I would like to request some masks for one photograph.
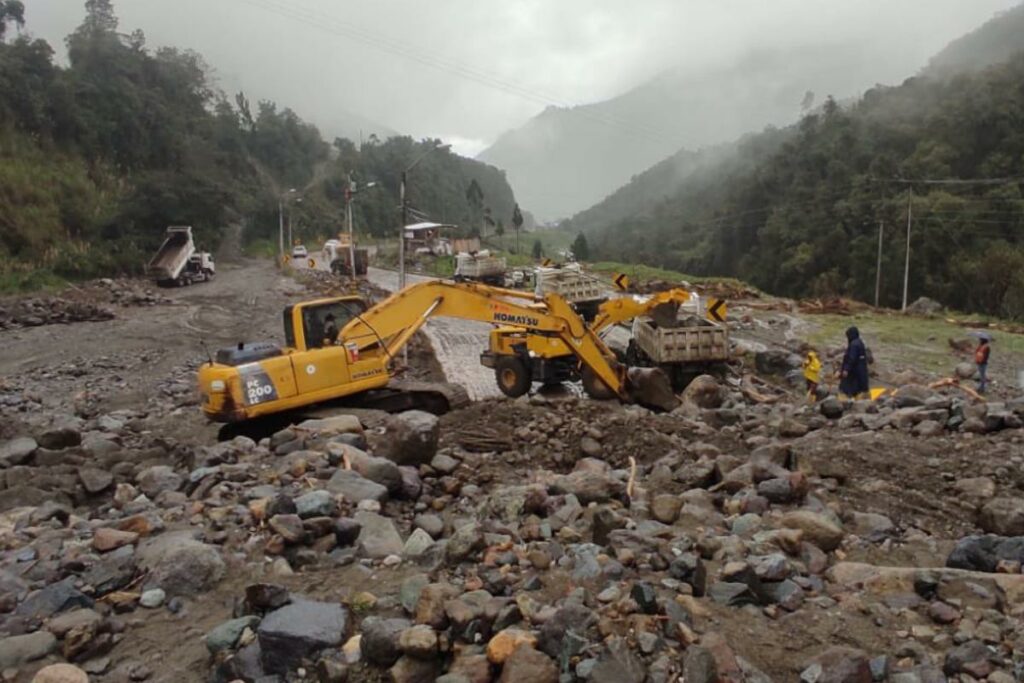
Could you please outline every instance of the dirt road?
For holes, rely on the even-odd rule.
[[[267,339],[281,341],[280,311],[288,301],[302,298],[304,289],[293,280],[279,274],[271,261],[246,260],[235,263],[221,264],[215,281],[178,289],[160,289],[160,293],[174,302],[164,306],[117,308],[115,320],[61,326],[55,325],[5,331],[0,336],[4,351],[0,358],[0,380],[15,382],[35,394],[44,405],[57,411],[67,408],[84,393],[94,396],[98,407],[105,411],[144,407],[151,398],[175,388],[191,390],[194,381],[193,368],[205,358],[204,342],[211,352],[242,340]],[[184,427],[212,431],[195,407],[179,412]]]
[[[448,381],[464,386],[472,400],[480,400],[502,396],[495,383],[493,372],[479,364],[479,355],[486,347],[491,326],[484,323],[448,318],[433,318],[425,325],[424,332],[433,347],[437,359]],[[370,281],[377,286],[392,292],[398,290],[398,273],[370,267],[368,274]],[[408,274],[407,283],[413,283],[426,281],[432,278]]]

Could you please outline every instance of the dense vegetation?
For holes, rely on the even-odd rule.
[[[771,292],[794,296],[851,295],[870,302],[874,295],[879,223],[885,223],[882,265],[882,304],[896,306],[901,300],[908,194],[913,191],[910,297],[927,295],[953,307],[1024,318],[1024,86],[1024,54],[979,71],[943,77],[914,77],[898,87],[875,87],[849,107],[830,100],[792,127],[751,136],[704,159],[684,154],[652,169],[602,203],[574,218],[567,227],[589,231],[591,250],[600,258],[628,259],[700,275],[736,276]],[[934,184],[927,179],[1013,178],[1007,182]]]
[[[169,224],[192,224],[203,247],[213,249],[227,236],[237,234],[248,241],[271,237],[276,242],[279,198],[286,197],[299,238],[330,234],[340,229],[347,174],[381,184],[356,201],[357,227],[376,234],[397,232],[399,172],[438,141],[415,142],[409,138],[373,139],[360,150],[347,140],[325,143],[317,129],[290,110],[266,101],[251,104],[242,93],[229,100],[210,81],[207,67],[197,53],[170,48],[148,49],[142,32],[121,33],[110,0],[87,0],[85,20],[67,40],[68,67],[56,65],[52,46],[14,30],[25,24],[25,7],[17,0],[0,0],[0,287],[26,285],[49,274],[71,278],[139,271]],[[432,217],[466,225],[483,224],[485,209],[510,221],[515,201],[501,171],[439,150],[427,156],[410,176],[409,203]],[[474,179],[484,194],[480,207],[471,207],[464,192]]]

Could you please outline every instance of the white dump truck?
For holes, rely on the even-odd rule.
[[[603,283],[598,279],[583,272],[578,263],[570,263],[562,266],[540,266],[535,271],[535,292],[539,297],[549,293],[555,293],[570,303],[588,321],[594,317],[600,304],[608,298],[608,293]]]
[[[503,286],[505,282],[506,260],[500,257],[493,256],[489,250],[483,250],[473,253],[460,253],[456,255],[456,266],[454,276],[455,281],[474,281],[496,286]]]
[[[214,277],[216,269],[212,253],[197,251],[193,239],[191,226],[172,226],[167,228],[166,237],[158,252],[146,267],[146,275],[162,286],[182,286],[210,280]]]

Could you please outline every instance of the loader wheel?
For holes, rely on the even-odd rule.
[[[525,364],[520,358],[513,356],[499,356],[495,363],[495,374],[498,387],[503,394],[512,398],[517,398],[527,393],[532,383],[532,378]]]
[[[583,367],[580,373],[582,383],[584,390],[588,396],[596,400],[605,400],[615,398],[616,396],[615,392],[611,389],[588,367]]]

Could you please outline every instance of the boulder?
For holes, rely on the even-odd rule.
[[[792,370],[800,368],[803,362],[800,356],[784,350],[768,350],[755,353],[755,367],[758,373],[772,375],[783,375]]]
[[[57,638],[48,631],[43,630],[32,633],[0,639],[0,670],[15,669],[29,662],[43,658],[55,650],[57,645]]]
[[[372,664],[382,667],[391,667],[401,656],[403,652],[400,642],[402,633],[411,627],[411,623],[407,619],[397,618],[388,618],[368,617],[362,621],[361,630],[360,649],[363,657]]]
[[[380,455],[400,465],[409,465],[416,466],[429,463],[436,454],[440,430],[438,417],[424,411],[414,410],[398,414],[389,419],[386,433],[377,449]]]
[[[1004,536],[1024,536],[1024,497],[1003,497],[992,499],[981,508],[978,519],[979,526],[986,532]]]
[[[171,467],[159,465],[147,468],[138,474],[135,481],[138,487],[149,499],[155,499],[157,495],[164,491],[176,491],[180,489],[183,483],[183,477],[175,472]]]
[[[1024,563],[1024,536],[1010,537],[1003,537],[992,535],[985,536],[970,536],[959,540],[945,562],[947,567],[984,572],[996,572],[1000,561]]]
[[[669,494],[659,494],[652,497],[650,505],[651,516],[658,521],[667,524],[673,524],[678,518],[683,502],[681,498],[675,495]]]
[[[906,307],[906,312],[910,314],[928,316],[940,313],[944,308],[941,303],[927,297],[921,296]]]
[[[69,577],[32,593],[17,607],[16,614],[30,618],[42,620],[70,609],[78,607],[89,608],[93,607],[93,600],[79,591],[74,586],[74,577]]]
[[[447,561],[454,564],[467,560],[474,553],[482,549],[485,545],[484,535],[479,522],[473,521],[458,528],[448,541],[445,551]]]
[[[707,375],[700,375],[691,381],[684,391],[681,397],[684,404],[690,404],[702,409],[716,409],[721,407],[727,393],[714,377]]]
[[[318,517],[333,517],[337,512],[337,504],[333,496],[329,491],[320,489],[310,492],[298,497],[294,501],[297,515],[303,519]]]
[[[348,627],[348,612],[342,605],[328,603],[297,600],[268,614],[260,623],[257,633],[262,667],[267,673],[284,675],[298,667],[303,659],[325,648],[341,646]]]
[[[20,465],[26,462],[36,450],[38,446],[37,442],[33,439],[29,437],[20,437],[3,443],[0,447],[0,464],[7,467]]]
[[[345,433],[362,434],[363,428],[358,418],[352,415],[343,414],[324,418],[306,420],[292,429],[291,439],[295,432],[316,432],[321,436],[332,436]],[[291,440],[290,438],[283,441]]]
[[[843,529],[822,514],[807,510],[796,510],[788,513],[783,516],[781,521],[782,527],[802,530],[804,539],[825,551],[835,550],[841,543],[845,535]]]
[[[234,649],[246,628],[254,628],[261,620],[255,616],[246,616],[240,618],[232,619],[222,623],[210,631],[204,638],[206,646],[210,653],[215,654],[223,650]]]
[[[399,647],[405,655],[420,659],[431,659],[437,657],[438,649],[438,636],[434,629],[426,625],[415,625],[404,630],[399,637]]]
[[[518,647],[505,661],[497,683],[518,683],[522,682],[539,683],[557,683],[559,679],[558,674],[558,669],[554,661],[546,655],[529,646]]]
[[[404,544],[393,522],[388,518],[372,512],[364,511],[358,511],[353,519],[360,525],[360,531],[356,543],[363,555],[373,559],[382,559],[390,555],[397,555],[402,553]]]
[[[396,463],[386,458],[372,456],[361,450],[350,446],[343,446],[339,444],[332,444],[331,449],[337,447],[342,449],[353,470],[365,478],[384,486],[390,494],[397,495],[402,491],[403,483],[402,472]]]
[[[113,475],[109,472],[102,469],[91,467],[79,467],[77,471],[78,477],[87,493],[94,495],[103,492],[112,486],[113,482]]]
[[[30,683],[89,683],[89,677],[87,673],[81,669],[71,664],[52,664],[39,670],[32,679]]]
[[[844,403],[835,397],[830,396],[819,402],[819,412],[825,417],[829,419],[836,420],[843,416],[844,410]]]
[[[341,495],[349,502],[356,504],[365,500],[373,500],[381,503],[388,498],[388,489],[384,486],[365,478],[356,472],[351,470],[338,469],[327,483],[325,488],[332,493]]]
[[[137,552],[138,564],[149,572],[146,586],[162,588],[170,597],[191,597],[209,590],[221,580],[225,573],[225,565],[217,549],[192,538],[190,532],[170,532],[141,543]]]
[[[868,656],[860,650],[844,647],[832,647],[810,661],[802,673],[800,679],[801,683],[873,683],[873,677]]]
[[[528,631],[516,628],[507,628],[494,635],[488,643],[486,650],[488,660],[493,664],[499,665],[504,664],[509,657],[517,650],[523,648],[535,648],[538,642],[537,637]]]

